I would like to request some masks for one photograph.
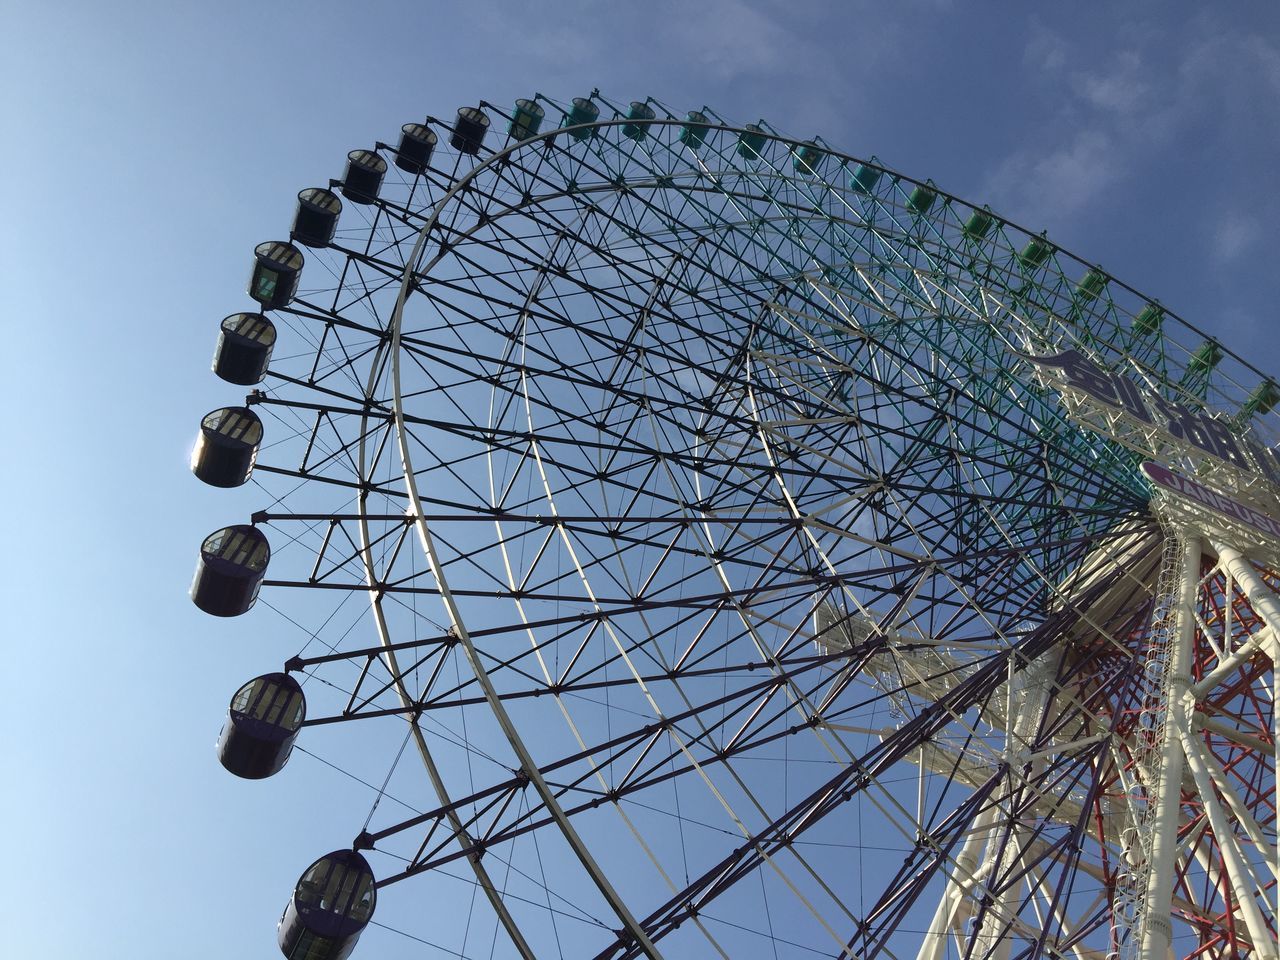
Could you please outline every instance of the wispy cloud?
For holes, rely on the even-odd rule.
[[[1069,48],[1065,40],[1057,34],[1040,25],[1034,25],[1023,53],[1023,61],[1028,67],[1056,73],[1067,63]]]
[[[694,58],[721,81],[732,80],[746,74],[756,75],[774,72],[785,65],[796,63],[804,45],[783,21],[741,0],[702,0],[688,6],[681,17],[665,21],[662,31],[668,44],[682,55]]]
[[[1103,201],[1107,193],[1137,170],[1147,168],[1159,151],[1198,122],[1213,130],[1243,109],[1280,119],[1280,47],[1261,37],[1207,21],[1197,24],[1194,39],[1179,45],[1170,37],[1145,38],[1147,44],[1097,50],[1074,43],[1040,24],[1030,31],[1023,52],[1024,63],[1040,68],[1045,119],[1037,129],[1028,130],[1025,143],[997,165],[987,183],[987,194],[1012,214],[1035,223],[1063,224],[1086,208]],[[1219,255],[1228,255],[1247,239],[1239,224],[1223,227],[1217,240]]]
[[[1103,68],[1076,73],[1072,79],[1083,99],[1100,111],[1128,117],[1145,104],[1151,91],[1150,85],[1145,78],[1147,71],[1143,56],[1136,50],[1125,50]]]
[[[987,190],[988,194],[1039,217],[1039,222],[1059,222],[1089,202],[1118,178],[1120,171],[1114,160],[1114,142],[1109,134],[1094,126],[1075,132],[1070,139],[1047,150],[1024,149],[1005,159],[993,172]]]
[[[595,0],[557,0],[556,16],[532,15],[519,21],[522,51],[542,68],[538,84],[550,90],[564,78],[574,79],[580,88],[607,81],[607,96],[634,83],[635,92],[657,96],[679,111],[706,103],[728,111],[736,96],[742,100],[773,100],[775,91],[806,90],[807,96],[794,98],[784,126],[800,135],[829,132],[831,116],[849,101],[840,88],[831,84],[830,43],[822,28],[830,16],[818,8],[808,9],[789,0],[700,0],[696,4],[675,0],[654,0],[646,4],[605,4]],[[900,54],[903,42],[901,25],[896,18],[871,19],[850,45],[858,53],[841,66],[846,80],[852,72],[869,75]],[[511,0],[472,0],[464,7],[478,34],[507,34],[512,30]],[[734,113],[733,119],[745,122],[757,117]]]
[[[1232,212],[1224,216],[1214,232],[1212,252],[1214,259],[1220,263],[1225,263],[1235,260],[1261,239],[1261,227],[1256,218],[1237,212]]]

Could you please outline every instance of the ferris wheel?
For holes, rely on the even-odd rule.
[[[251,394],[204,417],[191,466],[210,485],[255,485],[262,505],[204,540],[191,596],[204,612],[274,625],[271,660],[232,697],[217,754],[233,775],[263,779],[303,751],[368,792],[346,835],[322,845],[287,900],[277,937],[286,957],[385,956],[401,940],[426,955],[544,957],[1142,958],[1277,956],[1274,662],[1280,628],[1277,385],[1223,345],[1047,239],[870,160],[701,109],[677,114],[653,100],[617,104],[595,92],[566,104],[541,97],[405,124],[396,142],[351,151],[341,180],[302,190],[289,237],[256,246],[248,292],[257,306],[222,320],[213,370]],[[467,916],[489,939],[457,936]]]

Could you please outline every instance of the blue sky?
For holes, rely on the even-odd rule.
[[[324,846],[338,846],[357,816],[298,811],[307,799],[297,782],[235,790],[211,753],[228,697],[259,656],[260,638],[198,614],[185,596],[199,539],[253,498],[201,488],[184,463],[200,415],[224,402],[225,389],[207,370],[217,321],[241,304],[252,245],[286,232],[297,188],[339,176],[347,150],[394,138],[401,124],[483,98],[502,104],[537,91],[562,100],[598,88],[619,101],[651,95],[679,109],[707,105],[744,123],[761,117],[799,138],[815,135],[993,208],[1110,271],[1243,352],[1261,369],[1279,374],[1276,165],[1280,158],[1280,10],[1272,3],[1001,4],[911,0],[890,3],[717,0],[697,2],[243,3],[4,2],[0,55],[5,150],[0,157],[0,299],[6,343],[0,371],[7,408],[3,440],[5,695],[0,703],[0,756],[8,772],[0,801],[10,866],[0,880],[0,952],[16,958],[274,957],[273,924],[296,874]],[[312,834],[290,828],[301,818],[316,822]]]

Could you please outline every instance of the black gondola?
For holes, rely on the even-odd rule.
[[[473,155],[478,154],[490,123],[489,117],[480,108],[464,107],[458,110],[455,127],[450,139],[451,146],[462,153]]]
[[[342,203],[336,194],[326,188],[312,187],[299,192],[292,233],[292,237],[304,245],[315,248],[322,248],[329,245],[335,233],[338,219],[342,209]]]
[[[348,161],[341,188],[344,196],[352,202],[365,205],[375,203],[387,169],[387,162],[375,152],[361,149],[349,152]]]
[[[213,360],[212,369],[222,380],[239,385],[253,385],[261,382],[267,370],[276,338],[276,330],[271,321],[259,313],[236,313],[225,318],[221,324],[220,333]]]
[[[291,244],[283,241],[267,241],[255,247],[255,261],[248,287],[248,294],[266,308],[281,308],[291,302],[296,292],[304,259],[302,253]]]
[[[427,167],[438,140],[434,131],[420,123],[408,123],[402,126],[401,137],[396,152],[395,163],[400,169],[415,175],[422,173]]]
[[[270,547],[264,534],[255,527],[247,525],[235,525],[215,531],[204,540],[190,593],[193,601],[200,609],[215,616],[228,617],[241,615],[251,608],[257,597],[270,557]]]
[[[232,699],[217,745],[218,758],[225,769],[239,777],[250,779],[262,779],[273,775],[284,767],[305,716],[306,703],[301,686],[293,677],[284,673],[271,673],[251,680],[239,689]]]
[[[247,406],[215,409],[202,419],[199,436],[191,456],[191,469],[200,480],[215,487],[234,487],[244,484],[251,475],[263,434],[262,422]]]
[[[293,960],[346,960],[373,915],[376,903],[376,889],[373,873],[364,857],[355,851],[341,850],[326,855],[312,864],[299,880],[279,923],[278,942],[284,956]]]

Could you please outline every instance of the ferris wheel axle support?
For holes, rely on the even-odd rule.
[[[1184,535],[1181,545],[1181,561],[1174,620],[1165,683],[1167,716],[1159,749],[1159,770],[1157,782],[1149,788],[1154,797],[1149,801],[1156,805],[1151,841],[1140,946],[1140,960],[1166,960],[1172,940],[1172,899],[1178,864],[1178,840],[1183,772],[1183,753],[1178,732],[1187,722],[1184,699],[1189,683],[1188,674],[1195,628],[1195,605],[1201,558],[1201,545],[1198,536]]]
[[[917,960],[942,960],[946,956],[948,935],[956,925],[962,902],[974,885],[982,881],[984,872],[979,868],[978,857],[981,845],[988,840],[988,832],[997,812],[996,806],[992,805],[983,809],[975,819],[959,853],[934,916],[917,955]]]
[[[1262,885],[1241,853],[1234,831],[1222,806],[1217,801],[1217,795],[1206,767],[1189,735],[1184,731],[1178,731],[1183,743],[1186,760],[1201,799],[1229,881],[1235,894],[1236,907],[1243,917],[1257,956],[1261,958],[1274,958],[1274,951],[1267,952],[1265,946],[1271,937],[1252,892],[1260,889]]]
[[[1280,671],[1276,670],[1277,660],[1280,660],[1280,633],[1280,604],[1273,590],[1267,586],[1257,574],[1252,564],[1238,551],[1214,540],[1212,544],[1224,569],[1242,588],[1251,607],[1263,620],[1269,633],[1267,637],[1266,649],[1272,660],[1273,674],[1273,706],[1280,702]],[[1276,770],[1280,772],[1280,711],[1273,718],[1273,741],[1275,753]],[[1274,907],[1277,924],[1280,927],[1280,884],[1278,884]],[[1280,843],[1277,844],[1272,871],[1280,874]],[[1280,951],[1275,948],[1276,939],[1269,939],[1273,946],[1270,955],[1274,956]]]

